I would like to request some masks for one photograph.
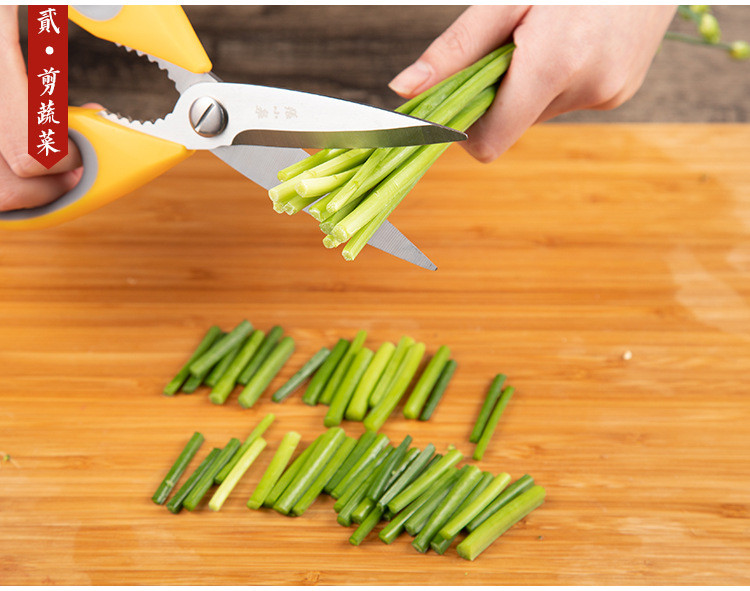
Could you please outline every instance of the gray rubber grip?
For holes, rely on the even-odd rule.
[[[13,221],[26,220],[41,217],[64,208],[77,201],[89,191],[97,177],[98,171],[98,159],[94,148],[85,136],[74,130],[69,129],[69,136],[77,146],[81,154],[84,170],[83,175],[79,182],[73,189],[56,200],[46,205],[34,208],[14,210],[0,213],[0,221]]]

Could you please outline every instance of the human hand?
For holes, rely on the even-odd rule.
[[[17,6],[1,5],[0,10],[0,70],[5,74],[0,89],[0,211],[36,207],[50,203],[73,188],[81,178],[82,172],[80,154],[74,143],[68,140],[68,155],[48,170],[28,154],[27,137],[27,84],[26,69],[19,41]]]
[[[444,33],[433,42],[417,61],[394,78],[389,87],[407,99],[414,96],[474,62],[496,48],[512,39],[516,46],[510,66],[492,106],[468,131],[468,140],[461,143],[472,156],[483,162],[493,161],[515,143],[526,130],[534,124],[574,110],[615,108],[633,96],[642,83],[677,8],[668,6],[481,6],[469,7]]]

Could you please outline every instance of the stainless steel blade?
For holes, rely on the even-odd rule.
[[[183,90],[172,112],[162,119],[152,122],[128,122],[128,126],[144,133],[185,145],[189,149],[210,149],[231,145],[250,145],[309,148],[364,148],[421,145],[452,142],[465,139],[465,134],[443,126],[391,111],[335,98],[292,90],[253,85],[216,82],[199,82]],[[226,122],[222,131],[207,137],[196,132],[191,122],[191,106],[208,99],[223,108]]]
[[[309,156],[306,151],[296,148],[286,148],[255,146],[229,146],[212,149],[212,153],[246,177],[267,190],[279,183],[276,175],[278,171]],[[387,220],[367,243],[372,246],[403,260],[428,270],[436,270],[437,266],[397,229]]]

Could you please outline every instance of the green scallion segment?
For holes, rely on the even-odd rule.
[[[227,464],[220,470],[215,479],[215,484],[221,484],[240,457],[244,454],[251,444],[265,432],[275,420],[275,415],[272,413],[268,413],[251,432],[241,446],[237,452]]]
[[[238,351],[237,354],[223,373],[220,380],[215,384],[209,396],[210,401],[216,404],[224,404],[235,386],[242,370],[254,355],[263,340],[264,336],[263,332],[256,330],[249,337]]]
[[[490,416],[473,453],[473,459],[478,461],[481,460],[492,437],[503,412],[514,392],[514,387],[506,387],[503,391],[494,408]]]
[[[322,223],[324,221],[331,215],[327,211],[327,205],[343,187],[339,187],[331,192],[327,195],[319,199],[312,205],[308,208],[307,212],[317,221]]]
[[[359,438],[353,450],[347,457],[345,461],[333,475],[325,485],[324,491],[330,495],[333,490],[349,472],[357,461],[362,457],[376,439],[377,434],[371,431],[365,431]]]
[[[469,494],[455,511],[454,516],[460,514],[469,506],[474,503],[476,499],[489,485],[494,478],[492,472],[483,472],[479,481]],[[430,547],[437,553],[441,555],[450,547],[456,536],[444,537],[442,533],[443,529],[435,535],[430,543]]]
[[[272,400],[277,403],[281,402],[291,395],[301,384],[321,366],[330,354],[330,350],[324,346],[311,358],[282,386],[271,396]]]
[[[420,476],[423,470],[427,468],[433,457],[436,449],[434,445],[430,442],[424,449],[420,451],[418,456],[411,462],[406,470],[391,484],[387,486],[385,491],[378,500],[378,506],[386,507],[390,501],[398,495],[418,477]]]
[[[439,378],[445,365],[448,361],[450,356],[450,350],[447,346],[442,345],[433,356],[425,368],[418,381],[414,387],[403,409],[404,416],[409,419],[417,419],[421,413],[422,409]]]
[[[381,451],[389,445],[389,438],[384,434],[377,434],[373,442],[362,455],[354,464],[348,472],[330,493],[333,498],[338,499],[350,486],[360,472],[366,472],[376,461]]]
[[[438,506],[447,495],[459,477],[459,471],[454,468],[451,468],[440,476],[429,489],[426,489],[422,494],[429,494],[425,503],[423,503],[405,523],[405,528],[410,535],[414,536],[418,535]]]
[[[337,513],[337,522],[341,525],[347,527],[352,524],[352,517],[354,512],[359,505],[365,498],[366,491],[373,479],[373,474],[361,476],[355,486],[345,493],[335,504],[334,509]]]
[[[317,444],[322,436],[321,434],[307,446],[282,474],[266,497],[263,502],[263,507],[272,507],[288,486],[296,477],[299,472],[308,459],[314,452]]]
[[[367,498],[375,502],[379,500],[394,475],[406,456],[412,437],[407,435],[393,452],[389,456],[379,471],[373,483],[367,492]]]
[[[383,513],[383,509],[376,506],[373,506],[365,518],[361,522],[359,526],[350,537],[349,541],[351,544],[356,546],[361,544],[369,533],[375,528],[380,521]]]
[[[369,405],[370,396],[385,368],[396,348],[394,344],[390,342],[384,342],[378,349],[364,373],[346,409],[345,414],[345,419],[360,421],[365,418]]]
[[[350,179],[351,179],[359,167],[342,172],[323,177],[302,179],[294,184],[294,191],[299,195],[303,197],[319,197],[328,193]]]
[[[221,452],[221,448],[213,448],[202,462],[193,472],[183,485],[173,497],[167,502],[166,506],[169,511],[173,513],[179,513],[182,508],[184,501],[193,489],[197,483],[209,470],[218,457]]]
[[[351,201],[334,213],[331,214],[319,223],[319,228],[325,235],[331,232],[335,226],[357,207],[363,198],[362,196]],[[330,194],[333,195],[338,193],[338,191]]]
[[[376,503],[368,498],[363,498],[354,510],[351,515],[351,521],[354,523],[361,524],[373,508],[376,507]]]
[[[346,437],[344,430],[338,427],[333,427],[325,432],[318,443],[314,452],[308,458],[296,476],[273,505],[274,510],[284,514],[289,514],[292,509],[331,459]]]
[[[358,472],[350,482],[348,488],[341,493],[334,505],[334,509],[339,515],[338,521],[343,525],[347,526],[351,524],[351,515],[362,500],[366,498],[367,491],[376,477],[378,468],[385,460],[392,450],[392,448],[383,448],[377,455],[372,463],[365,469]]]
[[[444,366],[438,380],[428,398],[418,419],[424,421],[429,420],[437,407],[454,373],[457,366],[456,361],[451,359]]]
[[[363,346],[367,336],[367,332],[361,329],[355,336],[341,360],[337,365],[321,394],[319,398],[319,402],[326,405],[330,403],[354,358]]]
[[[204,353],[194,361],[191,364],[189,368],[192,374],[198,375],[208,370],[221,360],[228,352],[244,340],[253,330],[252,324],[246,320],[242,320],[231,332],[225,335],[215,343]]]
[[[344,339],[339,339],[324,362],[312,377],[304,394],[301,400],[306,404],[312,406],[317,405],[321,395],[334,371],[345,354],[350,344],[348,340]]]
[[[181,391],[186,394],[194,393],[203,383],[209,372],[215,367],[215,363],[196,375],[191,372],[181,387]],[[227,335],[222,331],[217,337],[214,344]]]
[[[340,467],[341,467],[357,444],[356,440],[350,437],[346,437],[334,455],[308,489],[293,507],[291,513],[296,516],[301,516],[315,501],[322,492],[325,486]]]
[[[289,462],[302,436],[297,432],[292,431],[286,433],[267,468],[256,486],[252,495],[247,503],[248,508],[253,509],[258,509],[262,506],[265,499],[281,476]]]
[[[380,532],[379,537],[385,544],[390,544],[404,531],[406,523],[423,504],[428,501],[434,491],[429,490],[418,497],[414,500],[406,507],[396,514],[391,517],[386,525]],[[378,508],[383,508],[379,503]]]
[[[165,503],[169,495],[174,488],[190,462],[198,451],[204,440],[203,435],[196,431],[191,437],[173,464],[168,471],[165,477],[157,489],[152,497],[153,502],[160,505]]]
[[[409,468],[413,462],[419,455],[421,450],[417,448],[409,448],[404,457],[395,468],[391,472],[391,474],[382,491],[373,492],[373,495],[377,494],[377,498],[372,500],[379,504],[385,494],[391,487]],[[391,511],[384,507],[384,517],[387,518],[392,515]]]
[[[483,523],[468,535],[457,547],[458,555],[465,559],[473,560],[478,556],[499,537],[519,521],[525,517],[544,502],[546,492],[543,487],[536,485],[511,501],[492,515]]]
[[[185,381],[181,389],[182,392],[186,394],[190,394],[196,391],[198,387],[202,385],[205,374],[197,375],[191,374]]]
[[[212,464],[209,470],[200,478],[184,501],[183,506],[193,512],[213,484],[216,475],[236,453],[240,446],[240,441],[235,438],[231,438],[227,444],[221,451],[216,459]]]
[[[285,336],[277,345],[264,361],[252,377],[239,396],[238,401],[243,408],[248,408],[252,407],[284,365],[294,351],[295,345],[293,338],[289,336]]]
[[[429,518],[427,522],[412,542],[413,547],[422,553],[427,552],[434,537],[448,521],[465,498],[471,492],[482,476],[480,469],[472,465],[466,465],[462,470],[462,474],[446,496]]]
[[[211,347],[211,346],[222,333],[218,326],[211,326],[208,330],[199,344],[184,366],[180,369],[176,376],[166,385],[163,391],[164,395],[171,396],[178,392],[185,381],[190,375],[190,365]]]
[[[303,197],[298,195],[287,201],[283,206],[283,212],[289,215],[294,215],[309,205],[313,204],[318,198],[317,196],[309,197]]]
[[[459,450],[451,449],[437,462],[423,473],[396,497],[388,503],[389,509],[396,513],[405,507],[415,498],[430,487],[435,481],[459,462],[463,456]]]
[[[470,532],[474,530],[490,516],[506,504],[521,494],[531,489],[534,485],[534,480],[530,475],[525,474],[502,491],[488,506],[481,510],[479,514],[470,521],[466,528]]]
[[[348,369],[331,400],[330,407],[324,419],[324,426],[331,427],[341,423],[352,396],[374,355],[374,352],[368,348],[362,347],[354,357]]]
[[[241,478],[260,454],[267,444],[266,440],[259,436],[250,446],[241,457],[215,492],[208,504],[209,508],[214,511],[219,511],[229,495],[235,487]]]
[[[405,393],[418,368],[425,351],[425,343],[415,343],[408,350],[389,389],[377,405],[367,415],[363,423],[366,428],[376,431],[380,429],[394,410]]]
[[[465,510],[469,505],[473,503],[478,496],[485,490],[496,477],[489,471],[483,471],[479,481],[469,495],[464,500],[454,514],[455,515]],[[503,479],[507,478],[509,482],[510,477],[507,473],[503,473]]]
[[[368,158],[373,151],[371,148],[360,148],[358,149],[350,149],[338,154],[333,158],[325,161],[308,170],[304,176],[308,178],[320,178],[325,177],[354,169],[360,164]]]
[[[477,443],[483,432],[491,413],[495,406],[497,401],[500,396],[506,377],[504,374],[497,374],[494,378],[486,395],[478,417],[469,437],[470,443]]]
[[[464,528],[484,509],[505,489],[510,481],[510,475],[507,473],[501,473],[492,479],[485,489],[478,494],[475,499],[464,507],[458,509],[448,521],[442,525],[439,531],[441,538],[452,539]]]
[[[402,336],[386,365],[376,385],[370,394],[369,406],[373,407],[377,405],[386,393],[395,377],[401,363],[408,350],[416,342],[410,336]]]
[[[210,371],[204,380],[204,384],[209,387],[213,388],[223,376],[239,353],[241,348],[248,339],[245,339],[238,343],[229,350]]]
[[[243,369],[237,381],[242,385],[247,385],[274,348],[283,334],[283,327],[276,325],[270,329],[268,333],[264,335],[263,341],[251,359]]]
[[[277,176],[280,181],[284,181],[297,176],[303,172],[331,159],[348,150],[339,148],[340,149],[328,149],[320,150],[314,154],[283,169],[278,172]]]

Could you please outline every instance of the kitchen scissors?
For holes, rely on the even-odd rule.
[[[158,65],[174,83],[180,95],[169,115],[154,121],[135,121],[104,110],[68,107],[69,134],[81,153],[85,172],[77,186],[54,202],[37,208],[0,212],[0,228],[26,230],[52,226],[82,216],[146,184],[198,150],[208,150],[249,179],[267,189],[279,183],[276,172],[310,155],[303,148],[369,148],[443,143],[466,139],[461,132],[413,117],[349,101],[299,91],[246,84],[224,83],[211,72],[212,64],[182,8],[177,5],[145,6],[135,5],[69,6],[69,19],[96,36],[133,50]],[[368,244],[422,267],[435,270],[435,265],[390,223],[384,223]]]

